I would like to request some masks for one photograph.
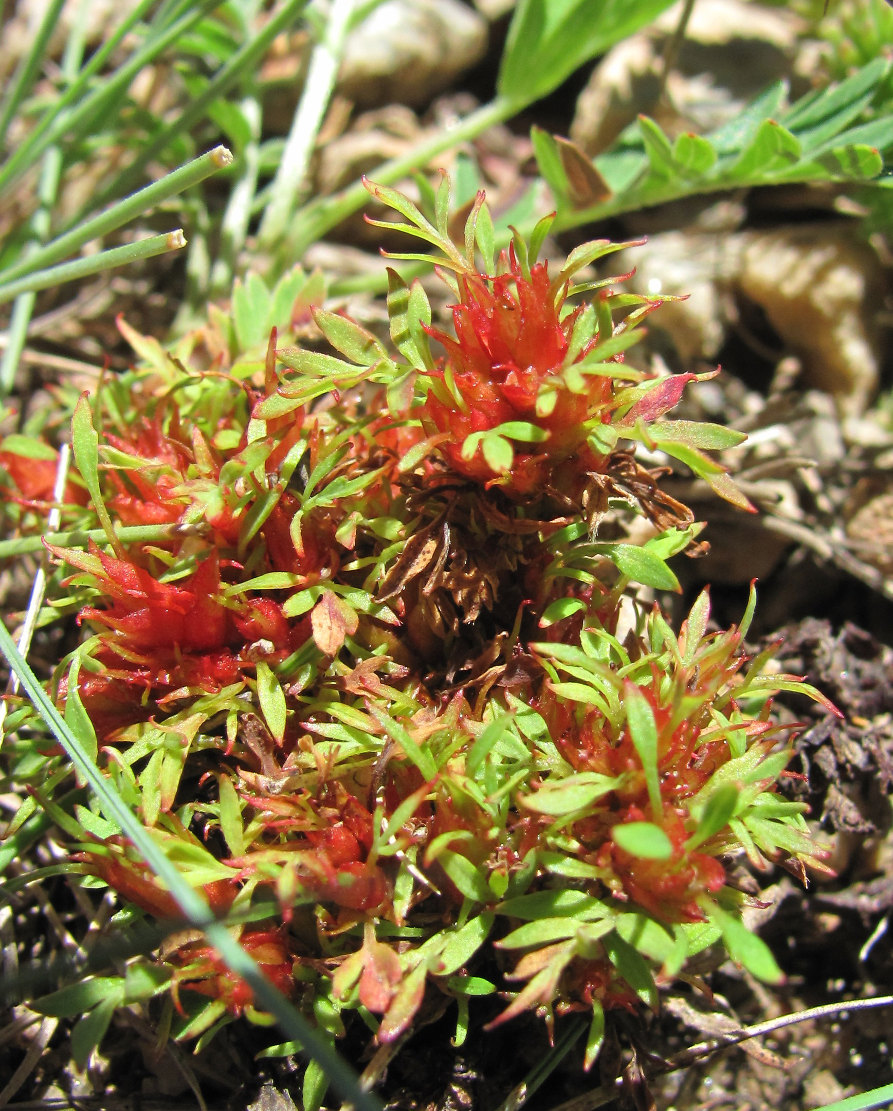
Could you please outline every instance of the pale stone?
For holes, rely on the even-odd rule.
[[[365,106],[396,102],[412,106],[423,105],[451,84],[454,78],[480,60],[486,49],[488,37],[487,23],[481,15],[457,0],[384,0],[348,38],[339,78],[339,92]]]
[[[880,372],[881,349],[875,314],[882,297],[883,281],[879,263],[872,249],[856,240],[852,223],[826,223],[740,233],[730,246],[739,248],[737,267],[731,277],[738,292],[759,305],[785,345],[802,360],[802,383],[833,395],[846,413],[861,413],[877,386]]]
[[[871,247],[857,240],[851,222],[828,222],[718,236],[698,231],[657,233],[642,247],[623,252],[615,261],[618,268],[637,269],[629,284],[635,291],[653,296],[688,295],[685,301],[664,303],[651,326],[669,334],[683,367],[714,358],[725,340],[733,297],[743,298],[760,307],[782,343],[779,358],[795,356],[799,364],[798,385],[829,393],[847,416],[862,413],[879,383],[882,350],[875,308],[882,302],[884,283],[881,265]]]

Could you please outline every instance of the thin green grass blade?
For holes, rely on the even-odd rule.
[[[114,205],[106,211],[79,225],[36,250],[19,263],[0,272],[0,285],[42,268],[46,268],[73,254],[85,244],[108,234],[224,168],[232,163],[232,154],[225,146],[217,146]]]
[[[815,1111],[872,1111],[879,1108],[888,1108],[893,1106],[893,1083],[872,1090],[863,1094],[851,1097],[817,1109]]]
[[[52,0],[46,10],[30,50],[22,59],[0,108],[0,145],[5,144],[7,131],[10,123],[18,111],[23,101],[29,94],[42,67],[49,40],[61,14],[66,0]]]
[[[335,83],[348,32],[351,27],[357,0],[334,0],[329,11],[324,32],[312,53],[305,84],[273,184],[269,200],[259,231],[259,244],[268,249],[280,239],[291,216],[304,182],[310,159]]]
[[[166,886],[191,925],[202,931],[232,972],[244,980],[254,992],[260,1004],[274,1016],[284,1033],[299,1042],[310,1056],[318,1061],[330,1079],[331,1085],[360,1111],[380,1111],[379,1101],[368,1092],[363,1091],[349,1067],[305,1019],[265,977],[256,963],[232,937],[224,924],[215,918],[206,901],[183,878],[146,831],[136,816],[123,802],[87,755],[18,649],[4,622],[0,619],[0,649],[38,712],[90,789],[94,792],[106,816],[117,823],[154,873]]]
[[[104,204],[114,196],[133,187],[151,161],[156,158],[177,138],[187,132],[205,115],[210,104],[224,94],[247,73],[255,72],[273,40],[295,22],[307,4],[307,0],[288,0],[253,39],[242,46],[210,80],[205,90],[189,104],[175,120],[141,148],[137,157],[108,187],[97,199],[96,204]]]
[[[187,243],[181,228],[173,231],[141,240],[30,274],[16,280],[0,284],[0,304],[9,301],[23,293],[36,291],[86,277],[130,263],[149,258],[184,247]]]
[[[82,73],[57,101],[50,105],[41,119],[0,170],[0,192],[5,191],[31,167],[48,147],[63,139],[84,137],[101,111],[110,104],[118,103],[135,76],[166,48],[174,43],[208,12],[216,6],[219,0],[203,0],[190,6],[184,16],[146,41],[115,71],[107,76],[93,92],[82,96],[86,83]]]

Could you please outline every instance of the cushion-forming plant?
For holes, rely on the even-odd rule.
[[[64,528],[106,530],[85,548],[52,542],[58,608],[90,633],[57,674],[54,691],[66,713],[90,724],[103,773],[278,987],[333,1039],[357,1011],[385,1044],[409,1028],[427,994],[456,1003],[461,1043],[475,995],[504,999],[496,1024],[523,1012],[591,1014],[586,1065],[599,1053],[606,1011],[657,1006],[658,991],[694,954],[717,941],[758,977],[776,981],[781,974],[768,948],[741,923],[745,896],[728,881],[732,857],[820,869],[822,856],[798,805],[776,791],[791,754],[791,729],[772,717],[772,695],[786,689],[825,700],[799,678],[771,670],[772,647],[752,658],[742,649],[755,599],[736,628],[714,630],[704,591],[677,632],[642,592],[678,589],[669,558],[698,548],[699,523],[661,484],[670,467],[640,462],[635,447],[681,463],[744,511],[751,507],[711,454],[744,438],[716,425],[667,418],[695,374],[654,377],[623,361],[658,301],[624,292],[618,278],[575,282],[576,274],[628,244],[584,243],[558,268],[537,259],[551,220],[496,254],[491,216],[479,194],[457,245],[449,235],[449,183],[443,179],[430,220],[399,192],[369,184],[371,193],[403,216],[394,226],[426,242],[423,255],[453,292],[452,328],[434,327],[424,289],[389,270],[390,347],[348,317],[322,309],[315,280],[295,270],[269,292],[255,276],[235,291],[231,316],[217,310],[170,353],[121,324],[141,363],[76,402],[72,427],[75,465],[64,495]],[[81,797],[68,808],[41,790],[88,884],[108,884],[133,916],[178,917],[173,899],[114,825]],[[248,989],[205,942],[183,933],[170,938],[154,966],[154,986],[169,984],[182,1037],[204,1034],[242,1014],[261,1020]],[[3,445],[8,518],[22,530],[39,527],[56,478],[53,449],[13,438]],[[306,333],[312,318],[314,346],[279,346],[276,329]],[[58,758],[53,788],[67,776]]]

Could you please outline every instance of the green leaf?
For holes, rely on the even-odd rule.
[[[107,999],[113,999],[116,1005],[124,1001],[124,981],[119,977],[91,977],[39,998],[29,1005],[39,1013],[60,1018],[72,1018],[92,1009]]]
[[[605,1033],[605,1018],[603,1006],[598,1000],[594,1000],[592,1005],[593,1013],[586,1039],[584,1057],[584,1070],[589,1070],[596,1060],[603,1044]]]
[[[76,654],[69,670],[64,716],[65,721],[82,746],[86,755],[93,761],[97,759],[98,747],[97,738],[93,724],[86,711],[80,697],[78,681],[80,672],[81,658]]]
[[[346,316],[328,311],[317,309],[313,314],[314,321],[330,344],[354,363],[363,366],[370,366],[387,357],[387,352],[374,335]]]
[[[459,892],[467,898],[479,903],[486,904],[493,902],[493,896],[486,882],[484,870],[477,867],[465,857],[448,849],[443,849],[438,857],[438,862]]]
[[[322,1106],[329,1084],[329,1078],[321,1064],[317,1060],[312,1060],[307,1064],[304,1074],[302,1086],[302,1105],[303,1111],[318,1111]]]
[[[293,314],[300,308],[320,304],[324,297],[324,281],[321,274],[317,271],[308,276],[300,265],[296,265],[284,273],[272,291],[269,317],[270,323],[283,332],[291,329]]]
[[[29,436],[17,433],[13,433],[0,440],[0,450],[26,458],[57,462],[58,452],[49,444]]]
[[[685,621],[684,646],[682,661],[686,668],[691,668],[705,636],[710,613],[710,597],[706,587],[698,596],[691,609]]]
[[[653,823],[638,821],[614,825],[611,830],[612,839],[620,848],[634,856],[645,859],[668,860],[673,856],[673,845],[664,830]]]
[[[531,139],[539,173],[546,182],[556,200],[566,204],[570,191],[570,185],[559,150],[557,141],[552,135],[535,124],[531,129]]]
[[[652,707],[645,695],[635,684],[627,680],[624,684],[624,703],[630,735],[643,766],[651,808],[655,815],[660,815],[663,811],[658,768],[658,737],[657,728]]]
[[[673,145],[672,152],[673,161],[680,172],[689,179],[695,180],[703,176],[717,163],[717,153],[712,143],[702,136],[688,132],[682,132],[676,139]]]
[[[488,466],[497,474],[504,474],[511,470],[514,457],[514,453],[511,443],[502,437],[491,433],[485,433],[481,438],[481,448],[484,459]],[[465,444],[463,444],[462,457],[466,457]],[[466,444],[472,437],[468,436]]]
[[[286,726],[287,711],[285,695],[274,673],[265,661],[259,660],[256,664],[256,681],[258,698],[262,714],[274,739],[281,744],[283,740]]]
[[[579,67],[650,22],[670,4],[670,0],[638,0],[634,5],[625,0],[519,0],[510,26],[497,83],[498,94],[510,101],[527,104],[546,95],[557,87]]]
[[[85,1070],[90,1056],[98,1047],[106,1033],[115,1011],[122,999],[113,995],[104,999],[77,1022],[71,1032],[70,1043],[72,1058],[79,1069]]]
[[[720,785],[712,792],[697,819],[697,828],[685,844],[686,851],[692,851],[728,826],[729,822],[736,816],[740,794],[738,789],[732,782]]]
[[[389,736],[401,746],[404,756],[416,766],[425,781],[431,781],[437,774],[438,768],[432,752],[429,746],[415,740],[408,730],[401,724],[387,715],[374,704],[369,704],[369,711]]]
[[[232,293],[232,316],[235,328],[237,341],[242,352],[249,352],[265,346],[268,340],[270,331],[269,317],[270,303],[270,292],[260,275],[252,271],[247,274],[244,280],[238,279],[234,282]]]
[[[474,741],[466,757],[465,770],[467,775],[471,778],[475,778],[493,746],[502,738],[511,724],[512,718],[505,714],[501,714],[488,723],[484,729]]]
[[[607,956],[623,978],[641,1000],[654,1011],[658,1006],[658,995],[656,986],[648,964],[639,952],[622,938],[616,930],[603,939],[603,945]]]
[[[222,772],[217,775],[218,783],[219,813],[221,831],[225,840],[231,856],[236,857],[242,856],[245,850],[245,840],[241,809],[241,805],[238,794],[228,774]]]
[[[801,145],[793,134],[773,119],[763,121],[750,143],[740,155],[733,165],[732,170],[739,179],[748,179],[758,175],[764,179],[769,179],[776,172],[793,166],[801,157]]]
[[[148,827],[153,827],[157,823],[161,810],[161,775],[164,758],[164,748],[158,748],[152,754],[139,776],[139,785],[140,799],[139,806],[144,824]]]
[[[452,201],[451,178],[445,171],[441,170],[441,179],[436,190],[434,207],[435,211],[435,225],[441,235],[445,238],[449,236],[449,224]]]
[[[526,809],[549,815],[562,816],[573,814],[592,805],[596,801],[616,788],[620,784],[620,779],[593,772],[583,772],[576,774],[548,780],[532,794],[521,797],[520,802]]]
[[[673,955],[677,942],[667,926],[640,912],[629,912],[618,915],[616,922],[616,928],[621,937],[639,952],[651,960],[664,963]]]
[[[439,932],[419,950],[423,955],[430,945],[433,952],[426,962],[431,973],[438,976],[450,976],[467,964],[485,941],[492,927],[495,917],[492,912],[486,912],[471,919],[460,928],[448,928]]]
[[[670,178],[676,174],[677,169],[670,141],[656,122],[645,115],[640,115],[637,121],[652,173],[659,177]]]
[[[596,923],[585,923],[576,918],[566,917],[562,918],[547,918],[529,922],[517,928],[495,944],[502,948],[522,948],[532,946],[539,946],[553,942],[575,937],[585,927],[586,941],[593,942],[614,928],[613,921],[609,919]]]
[[[609,553],[618,570],[634,582],[657,589],[681,591],[678,579],[663,559],[652,550],[640,546],[625,544],[610,545]]]
[[[98,435],[94,427],[92,411],[87,393],[83,393],[75,405],[71,425],[72,449],[78,470],[88,490],[93,507],[106,534],[118,558],[122,558],[124,554],[116,536],[110,517],[103,500],[98,471]]]
[[[145,964],[137,963],[128,965],[125,970],[124,986],[125,986],[125,1003],[141,1002],[158,995],[170,984],[172,969],[158,964]]]
[[[492,216],[488,205],[484,202],[480,206],[474,226],[475,241],[481,256],[484,271],[489,274],[494,274],[496,265],[496,242],[495,231]]]
[[[585,609],[583,601],[577,598],[570,598],[565,597],[556,600],[549,604],[543,612],[538,623],[541,628],[547,627]]]
[[[716,907],[711,907],[708,912],[710,920],[720,927],[723,940],[731,958],[742,966],[758,979],[771,984],[781,984],[784,980],[784,976],[768,946],[759,936],[746,928],[739,918]]]
[[[508,438],[523,442],[542,442],[548,439],[550,433],[539,426],[525,421],[508,421],[497,426],[490,431]]]
[[[410,365],[418,369],[433,369],[434,361],[431,355],[427,336],[422,327],[431,323],[431,309],[423,289],[417,282],[409,287],[395,269],[387,267],[388,283],[387,303],[391,340]]]
[[[830,177],[835,180],[870,181],[879,176],[884,169],[884,161],[876,148],[861,144],[855,144],[834,149],[817,156],[814,161],[816,166],[825,169]],[[891,131],[890,121],[886,120],[886,125]]]
[[[693,448],[704,450],[723,450],[739,445],[747,439],[747,435],[727,427],[708,422],[676,420],[662,420],[648,425],[647,436],[656,443],[661,445],[667,442],[677,442]]]
[[[569,888],[555,890],[540,891],[515,897],[504,901],[495,908],[501,915],[528,920],[533,920],[545,917],[559,917],[572,915],[579,920],[599,920],[613,915],[611,909],[603,902],[581,891]]]

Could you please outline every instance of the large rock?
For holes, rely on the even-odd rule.
[[[637,268],[631,284],[639,293],[688,295],[685,301],[666,303],[653,318],[653,326],[669,334],[681,365],[688,368],[698,361],[715,359],[733,322],[729,310],[736,300],[758,306],[780,341],[779,359],[793,355],[798,363],[800,385],[830,393],[847,415],[861,413],[877,388],[883,353],[875,312],[883,297],[884,276],[873,250],[856,239],[851,223],[832,221],[773,229],[740,231],[721,235],[700,231],[663,232],[652,236],[645,246],[622,254],[616,261],[618,268]]]
[[[395,102],[415,107],[424,105],[453,82],[454,78],[480,60],[487,48],[488,28],[483,16],[456,0],[386,0],[349,36],[339,77],[339,92],[363,106],[372,106]]]

